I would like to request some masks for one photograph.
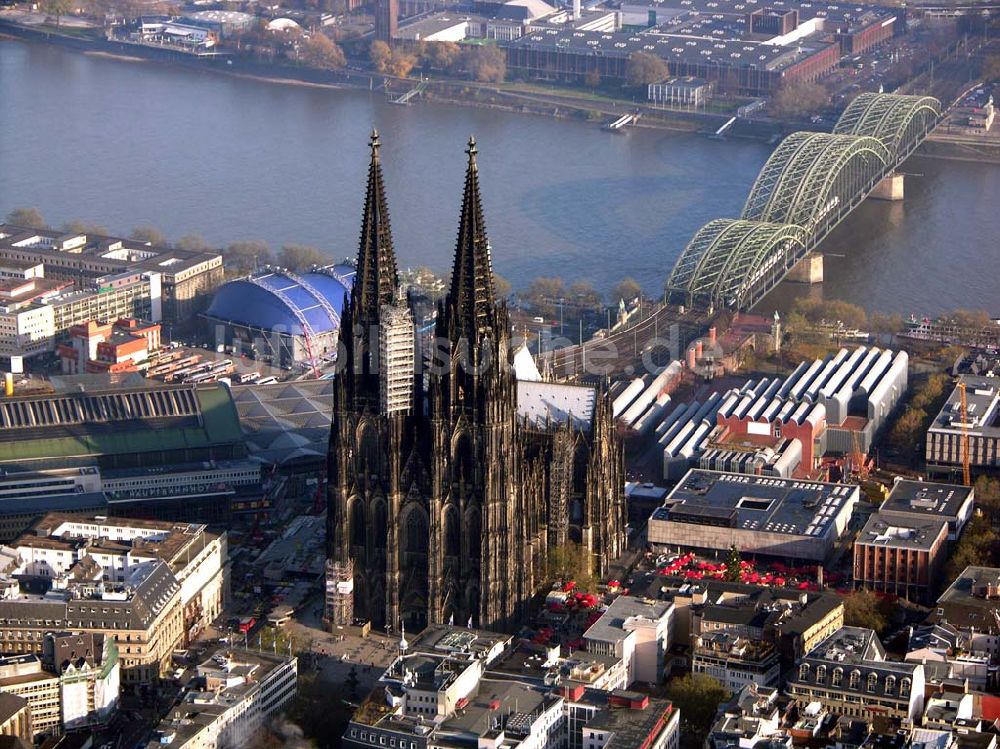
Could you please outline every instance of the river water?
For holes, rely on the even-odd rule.
[[[53,226],[77,217],[124,234],[137,225],[153,225],[172,238],[195,233],[220,246],[239,239],[264,239],[275,248],[291,243],[316,245],[336,259],[355,255],[367,164],[367,136],[373,125],[382,132],[384,165],[395,243],[400,265],[447,269],[452,255],[462,189],[466,139],[475,133],[480,151],[481,185],[495,268],[519,288],[541,274],[588,280],[604,291],[631,274],[654,296],[692,233],[714,217],[737,216],[770,147],[750,141],[717,142],[693,135],[639,129],[623,136],[604,133],[596,124],[445,105],[390,106],[379,94],[249,80],[148,62],[125,62],[37,44],[0,40],[0,216],[17,206],[37,206]],[[1000,207],[1000,165],[913,158],[907,164],[906,202],[899,204],[868,202],[825,242],[827,280],[818,293],[859,303],[871,310],[929,314],[961,306],[982,307],[999,314],[1000,241],[996,232]],[[786,284],[776,297],[803,292]]]

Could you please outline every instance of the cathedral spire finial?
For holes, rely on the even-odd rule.
[[[380,139],[377,129],[372,129],[369,143],[371,152],[359,248],[356,279],[352,291],[352,301],[357,318],[355,322],[363,321],[369,324],[376,322],[381,305],[392,303],[399,283],[380,159]]]
[[[487,239],[478,180],[477,150],[474,136],[469,138],[467,150],[468,161],[449,301],[455,320],[458,335],[468,338],[470,342],[479,340],[481,334],[494,327],[495,319],[494,283],[491,266],[490,247]]]

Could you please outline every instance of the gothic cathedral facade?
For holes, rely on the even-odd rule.
[[[511,324],[505,302],[497,302],[480,194],[476,145],[471,139],[450,289],[437,309],[433,345],[420,345],[405,295],[400,292],[377,137],[373,133],[356,277],[342,316],[339,349],[343,358],[335,383],[334,412],[328,458],[328,610],[332,625],[351,624],[346,619],[367,619],[376,627],[454,622],[509,631],[523,621],[530,600],[544,580],[549,547],[574,542],[586,548],[596,573],[601,575],[626,546],[622,446],[615,431],[607,392],[598,387],[519,381],[515,373]],[[329,606],[338,591],[343,605]]]

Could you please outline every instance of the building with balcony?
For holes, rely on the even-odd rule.
[[[718,681],[730,692],[738,692],[751,684],[763,686],[776,686],[780,675],[780,659],[774,643],[764,640],[752,640],[724,630],[700,634],[694,638],[692,653],[692,672],[708,674]]]

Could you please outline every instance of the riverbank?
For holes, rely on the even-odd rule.
[[[325,71],[276,63],[268,63],[232,55],[200,56],[177,50],[59,32],[50,27],[30,27],[0,17],[0,36],[60,46],[92,55],[129,63],[156,62],[273,84],[300,85],[336,89],[346,88],[400,94],[417,85],[417,81],[348,68],[337,71]],[[551,117],[580,119],[600,125],[615,119],[627,112],[639,112],[642,116],[634,126],[680,132],[715,132],[730,116],[725,114],[658,109],[634,102],[578,93],[574,89],[540,90],[539,86],[519,86],[515,84],[484,84],[472,81],[425,80],[420,96],[424,101]],[[729,132],[731,137],[769,141],[785,129],[779,122],[743,123]]]

